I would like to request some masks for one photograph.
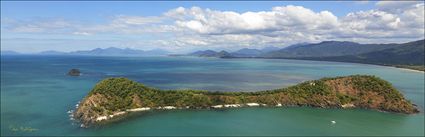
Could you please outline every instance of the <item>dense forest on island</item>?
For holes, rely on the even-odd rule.
[[[95,118],[102,116],[137,108],[155,108],[167,106],[172,106],[177,108],[208,109],[215,105],[236,104],[240,104],[243,106],[247,103],[254,103],[263,104],[260,106],[306,106],[326,108],[345,108],[347,105],[354,108],[376,109],[375,110],[410,114],[418,112],[417,108],[409,101],[405,99],[401,93],[388,82],[379,78],[374,76],[358,75],[330,78],[325,78],[305,82],[285,88],[253,92],[216,92],[197,90],[164,90],[148,87],[140,83],[124,78],[108,78],[99,82],[88,94],[79,105],[75,113],[76,118],[87,124],[96,123]]]

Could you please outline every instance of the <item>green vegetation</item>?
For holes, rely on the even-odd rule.
[[[95,123],[94,119],[100,116],[105,116],[130,109],[145,107],[154,108],[169,106],[173,106],[179,108],[193,108],[197,109],[208,108],[215,105],[257,103],[269,106],[275,106],[279,104],[285,106],[307,106],[327,108],[344,108],[344,105],[350,104],[358,108],[374,109],[378,110],[410,114],[419,112],[414,105],[405,99],[402,94],[393,87],[390,83],[375,76],[353,75],[353,76],[329,78],[304,82],[297,85],[286,88],[254,92],[212,92],[197,90],[162,90],[151,88],[139,83],[130,80],[126,78],[108,78],[99,82],[80,104],[75,114],[76,118],[80,119],[86,123]]]
[[[265,52],[255,49],[241,49],[235,52],[229,53],[225,51],[218,52],[211,50],[199,51],[188,54],[189,56],[208,57],[231,58],[262,58],[285,59],[315,60],[322,61],[350,62],[357,63],[391,66],[416,70],[425,71],[425,57],[424,46],[425,48],[424,39],[410,42],[398,44],[390,43],[392,44],[362,44],[344,41],[328,41],[312,44],[303,44],[293,45],[282,49]]]
[[[388,66],[392,66],[422,71],[425,71],[425,48],[424,40],[419,40],[410,42],[398,44],[390,43],[392,44],[362,44],[344,41],[325,41],[320,43],[310,44],[302,44],[290,46],[282,49],[269,52],[262,53],[258,50],[253,50],[241,49],[241,53],[235,52],[230,53],[225,56],[217,56],[215,52],[211,53],[206,51],[199,51],[188,55],[201,56],[205,56],[227,58],[264,58],[287,59],[313,60],[324,61],[349,62],[357,63],[381,65]],[[240,54],[242,53],[253,53],[254,54]]]

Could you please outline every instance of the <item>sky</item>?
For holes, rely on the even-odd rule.
[[[184,53],[199,50],[209,49],[218,50],[235,50],[243,48],[255,48],[259,49],[270,46],[285,47],[294,44],[307,42],[312,43],[334,40],[339,41],[351,41],[361,43],[400,43],[424,39],[424,5],[423,1],[309,1],[284,1],[252,2],[234,1],[229,2],[217,1],[188,1],[184,2],[170,1],[162,1],[158,2],[150,1],[139,2],[133,1],[120,2],[116,1],[93,1],[89,2],[77,1],[57,1],[25,2],[1,1],[1,51],[10,50],[25,53],[34,53],[47,50],[66,51],[86,50],[111,47],[139,49],[143,50],[162,49],[177,53]]]

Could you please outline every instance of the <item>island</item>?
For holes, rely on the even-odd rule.
[[[79,69],[71,69],[68,73],[69,76],[80,76],[81,73]]]
[[[218,109],[242,107],[274,107],[297,106],[305,106],[325,108],[340,108],[344,109],[351,108],[355,108],[368,109],[389,112],[409,114],[418,113],[419,111],[416,106],[409,101],[395,88],[388,82],[375,76],[363,75],[352,75],[348,76],[329,78],[325,78],[303,82],[299,84],[285,88],[253,92],[215,92],[199,90],[163,90],[152,88],[126,78],[108,78],[97,83],[84,99],[76,105],[76,110],[72,113],[72,117],[80,122],[82,127],[99,124],[125,115],[129,113],[158,110],[183,109]]]

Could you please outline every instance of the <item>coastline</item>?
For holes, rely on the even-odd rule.
[[[356,62],[343,61],[327,60],[314,59],[304,58],[276,58],[258,57],[217,57],[215,58],[228,59],[281,59],[296,60],[300,60],[317,61],[321,61],[334,62],[351,63],[364,64],[368,65],[372,65],[383,66],[396,68],[401,69],[408,71],[416,72],[425,73],[425,66],[422,66],[422,69],[415,69],[414,66],[400,65],[392,65],[380,64],[374,63]],[[421,65],[416,65],[419,66]]]
[[[416,72],[425,73],[425,66],[421,66],[423,67],[420,69],[416,69],[411,67],[413,66],[397,65],[390,65],[373,63],[357,62],[342,61],[328,60],[313,59],[305,58],[278,58],[258,57],[227,57],[229,56],[223,57],[201,57],[197,56],[181,55],[165,55],[157,57],[187,57],[207,58],[211,58],[230,59],[281,59],[296,60],[300,60],[319,61],[337,62],[348,63],[353,63],[362,64],[373,65],[391,67],[398,68],[407,71]],[[74,56],[79,57],[77,56],[90,57],[96,57],[96,56],[82,55],[47,55],[29,54],[21,54],[17,55],[0,55],[3,56]],[[98,56],[99,57],[134,57],[132,56]],[[157,56],[141,56],[142,57],[155,57]],[[136,56],[136,57],[140,57],[140,56]]]
[[[189,110],[187,109],[196,110],[222,110],[226,109],[243,108],[259,107],[274,108],[279,108],[292,107],[299,106],[297,107],[305,106],[303,107],[322,108],[329,108],[350,109],[356,109],[356,106],[350,103],[346,104],[336,105],[338,106],[323,107],[299,105],[284,105],[280,103],[279,103],[275,105],[269,105],[261,103],[251,102],[252,103],[234,104],[227,104],[215,105],[204,108],[202,107],[188,107],[190,106],[182,107],[169,106],[157,107],[142,107],[138,108],[128,109],[124,111],[115,112],[114,114],[110,115],[101,116],[94,118],[96,123],[93,125],[98,125],[103,123],[103,124],[116,121],[117,119],[121,119],[126,117],[127,115],[148,112],[174,110]],[[85,123],[80,123],[80,127],[83,128],[87,128],[92,125],[83,124]],[[71,120],[75,120],[73,117],[73,112],[76,112],[73,110],[69,110],[68,113],[70,113]],[[380,112],[385,112],[392,113],[391,111],[382,111]],[[75,108],[78,109],[78,107]],[[375,109],[370,109],[373,110]],[[379,111],[381,110],[376,110]]]
[[[425,74],[425,71],[418,70],[409,68],[400,67],[392,66],[395,68],[405,71],[413,72]]]
[[[420,70],[408,67],[400,66],[389,66],[392,67],[405,71],[415,72],[420,73],[425,73],[425,68],[424,70]]]

